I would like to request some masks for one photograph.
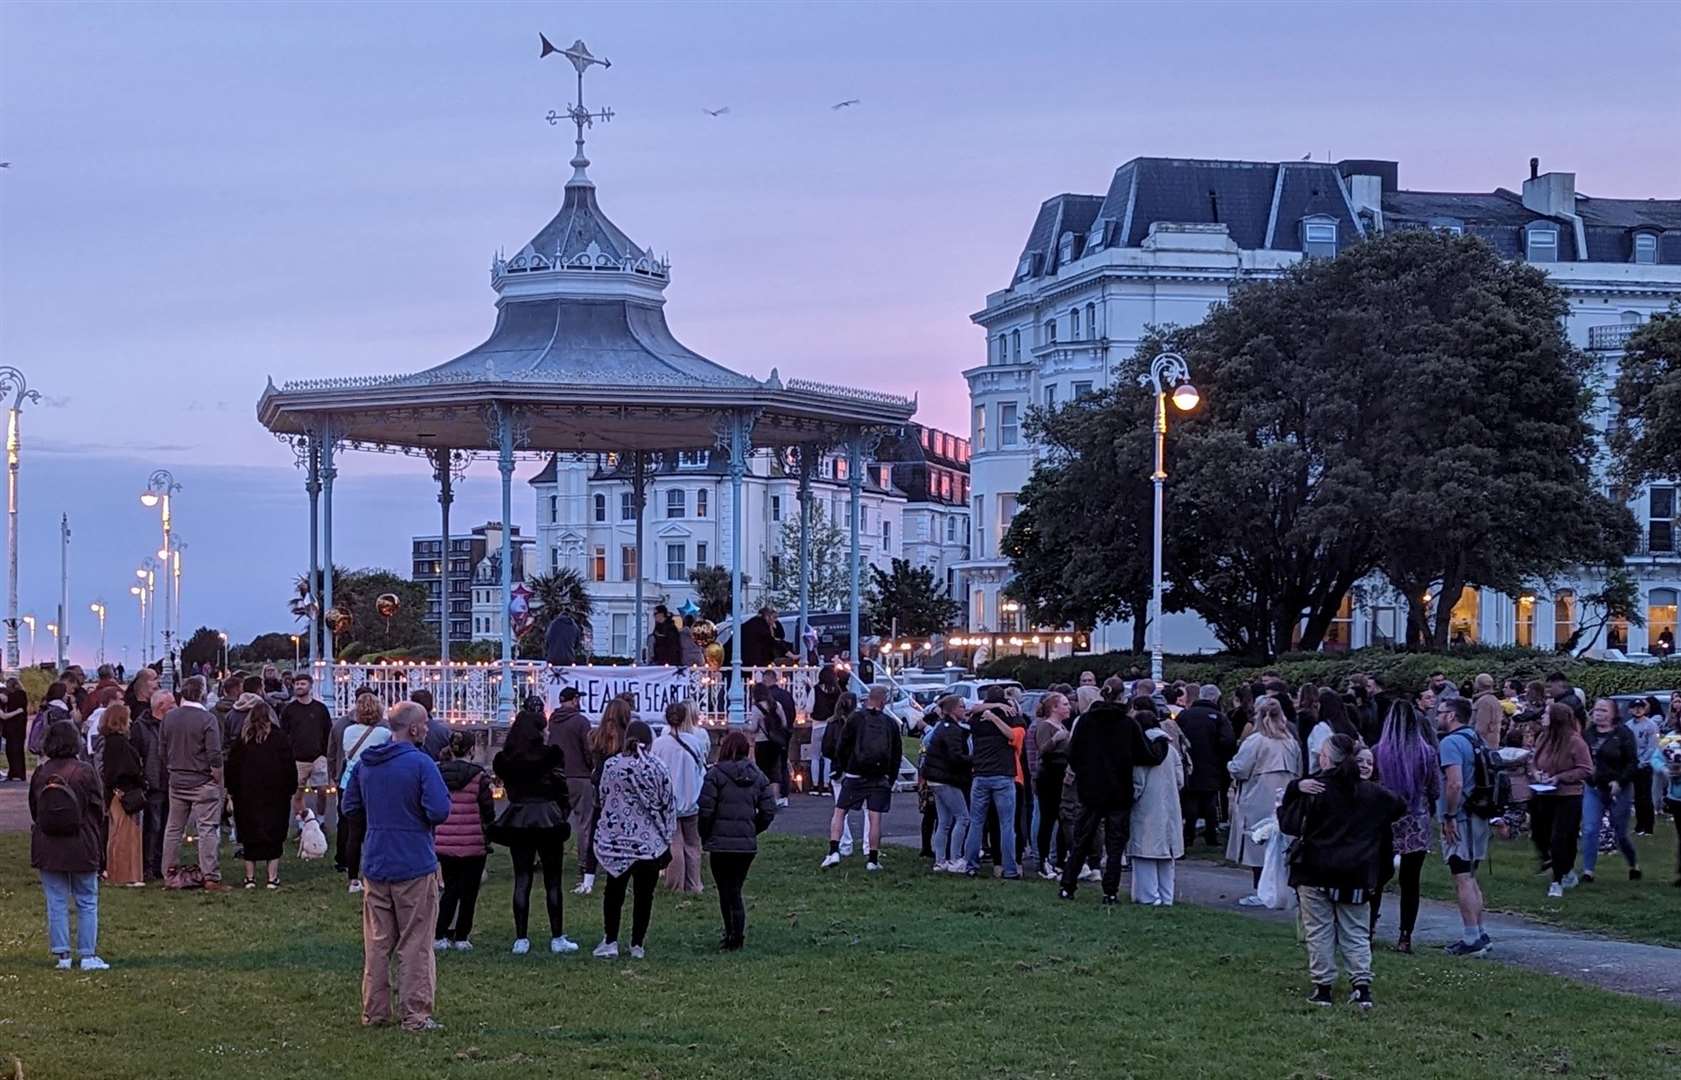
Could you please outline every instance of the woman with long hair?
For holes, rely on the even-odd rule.
[[[103,741],[99,772],[107,801],[108,823],[106,845],[105,876],[108,884],[134,887],[144,886],[142,816],[145,800],[144,762],[129,738],[131,723],[129,708],[119,702],[105,708],[98,729]]]
[[[1316,760],[1318,750],[1325,740],[1336,734],[1346,734],[1357,743],[1363,742],[1360,730],[1349,714],[1345,703],[1339,695],[1330,689],[1320,689],[1317,698],[1317,721],[1311,729],[1307,742],[1308,760]]]
[[[30,844],[30,866],[38,871],[45,902],[49,945],[59,971],[72,968],[70,908],[77,910],[75,943],[81,971],[107,970],[109,966],[97,953],[99,872],[101,859],[102,797],[99,778],[93,768],[76,757],[82,742],[73,724],[59,721],[49,724],[42,737],[43,759],[31,776],[27,800],[33,825]]]
[[[1616,700],[1602,696],[1594,704],[1591,723],[1583,738],[1593,757],[1594,772],[1583,797],[1583,819],[1580,832],[1581,882],[1592,883],[1599,853],[1600,830],[1607,817],[1616,846],[1627,862],[1629,880],[1639,880],[1642,875],[1638,862],[1638,852],[1628,835],[1637,767],[1637,748],[1635,737],[1621,720]]]
[[[742,888],[758,848],[757,836],[768,828],[776,814],[776,803],[767,778],[750,759],[750,743],[740,731],[726,733],[720,748],[718,763],[706,773],[698,802],[698,828],[708,851],[718,893],[723,926],[722,950],[733,951],[744,946],[746,919]]]
[[[840,749],[847,722],[858,709],[857,695],[850,691],[844,691],[837,698],[833,712],[825,724],[819,750],[826,763],[826,773],[834,802],[838,805],[841,795],[845,762],[840,760]],[[843,830],[838,853],[847,858],[852,854],[854,846],[849,817],[843,817]],[[864,811],[860,810],[860,821],[864,822]],[[865,829],[861,823],[861,832]]]
[[[528,697],[510,728],[502,750],[495,757],[491,766],[506,791],[508,802],[492,828],[491,839],[508,847],[513,868],[512,909],[516,937],[511,950],[514,955],[526,955],[531,947],[528,934],[530,892],[540,860],[551,940],[550,951],[557,954],[576,953],[578,946],[563,933],[563,855],[570,828],[568,821],[569,800],[561,748],[546,744],[546,720],[542,698]]]
[[[1132,870],[1130,899],[1141,905],[1172,906],[1175,896],[1175,860],[1185,855],[1184,826],[1180,793],[1184,783],[1188,748],[1174,720],[1160,719],[1147,700],[1134,702],[1132,715],[1148,739],[1164,739],[1167,743],[1166,755],[1160,764],[1134,763],[1132,770],[1134,800],[1131,809],[1127,852]]]
[[[608,876],[603,901],[604,937],[593,953],[598,959],[618,958],[622,911],[627,889],[634,887],[630,956],[642,960],[656,886],[661,869],[669,862],[669,848],[676,826],[675,803],[670,775],[650,751],[653,738],[650,726],[639,719],[628,724],[622,750],[604,761],[600,789],[600,811],[593,842],[599,867]]]
[[[1540,871],[1552,873],[1548,896],[1557,899],[1578,880],[1574,870],[1581,824],[1585,783],[1593,777],[1593,757],[1579,729],[1575,710],[1567,703],[1553,702],[1542,714],[1533,752],[1526,766],[1531,795],[1529,806],[1532,839],[1540,857]]]
[[[455,730],[440,756],[439,769],[451,797],[449,817],[434,832],[434,849],[438,857],[442,887],[434,938],[434,950],[441,953],[449,948],[467,952],[473,948],[470,937],[489,847],[489,834],[495,822],[491,778],[480,765],[471,760],[476,745],[472,731]]]
[[[771,782],[778,799],[782,798],[783,790],[780,782],[785,756],[789,723],[769,684],[755,682],[751,689],[751,704],[745,717],[742,729],[753,741],[755,762]]]
[[[597,867],[593,841],[594,830],[600,815],[601,804],[600,788],[604,764],[608,759],[622,750],[627,728],[634,714],[630,704],[620,698],[613,698],[605,707],[600,721],[592,732],[589,740],[590,758],[594,763],[591,781],[594,796],[592,813],[584,836],[580,837],[579,847],[580,881],[573,891],[575,895],[587,895],[593,892]]]
[[[1065,693],[1051,691],[1040,700],[1033,732],[1038,767],[1033,780],[1039,810],[1036,849],[1040,856],[1042,877],[1048,880],[1060,880],[1060,869],[1067,856],[1069,839],[1060,822],[1060,809],[1068,756],[1069,729],[1072,707]]]
[[[367,751],[390,741],[391,732],[384,722],[384,711],[379,698],[372,691],[356,693],[350,721],[340,733],[340,752],[332,756],[343,760],[337,779],[341,793],[349,787],[350,775]],[[366,813],[360,811],[341,814],[335,838],[335,858],[347,874],[349,892],[361,892],[361,857],[367,829]],[[235,704],[234,712],[248,715],[259,703],[269,708],[267,699],[257,692],[244,692]]]
[[[237,740],[229,750],[226,766],[226,780],[239,830],[245,869],[244,888],[256,888],[256,864],[265,864],[266,889],[273,890],[280,888],[280,860],[289,829],[291,800],[299,782],[292,745],[285,731],[276,724],[274,714],[265,700],[252,695],[251,710]]]
[[[1228,860],[1250,868],[1254,887],[1258,886],[1265,859],[1265,844],[1256,842],[1250,834],[1263,821],[1276,815],[1276,808],[1286,786],[1302,774],[1302,750],[1295,731],[1290,730],[1281,702],[1270,693],[1255,703],[1255,730],[1241,745],[1227,767],[1238,788],[1235,798],[1226,854]],[[1238,902],[1243,906],[1265,906],[1259,896],[1252,894]]]
[[[701,788],[706,776],[711,743],[707,733],[699,728],[699,712],[690,701],[671,702],[665,709],[666,730],[654,741],[651,752],[670,774],[676,805],[677,831],[673,838],[671,864],[665,869],[664,882],[667,889],[697,895],[703,891],[701,868],[702,842],[698,817]]]
[[[1391,829],[1394,855],[1399,856],[1400,924],[1397,951],[1411,953],[1411,939],[1420,904],[1420,876],[1430,845],[1432,810],[1440,793],[1441,779],[1438,752],[1423,733],[1424,721],[1407,700],[1392,701],[1373,754],[1376,781],[1405,804],[1405,814],[1395,821]],[[1381,888],[1371,897],[1371,925],[1375,928],[1381,906]]]

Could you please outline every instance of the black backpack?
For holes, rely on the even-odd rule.
[[[852,760],[847,763],[847,771],[860,776],[890,776],[894,774],[902,756],[902,744],[897,727],[884,715],[866,710],[858,714],[859,729],[855,738]]]
[[[1471,727],[1461,727],[1445,738],[1463,734],[1471,742],[1473,753],[1473,775],[1465,780],[1464,808],[1470,813],[1485,820],[1501,817],[1511,800],[1511,781],[1505,770],[1505,763],[1496,750],[1488,746]]]
[[[80,834],[82,823],[82,801],[65,776],[56,772],[49,776],[45,782],[37,801],[37,822],[45,835],[57,837],[74,837]]]

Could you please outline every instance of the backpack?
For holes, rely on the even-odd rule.
[[[45,835],[57,837],[74,837],[80,834],[82,823],[82,801],[63,773],[55,773],[47,777],[37,801],[37,822]]]
[[[44,756],[44,739],[45,733],[51,721],[47,710],[44,706],[36,714],[30,726],[26,740],[26,747],[29,753],[39,758]]]
[[[895,772],[902,754],[902,745],[897,728],[885,716],[865,710],[858,715],[859,728],[855,739],[852,758],[847,764],[847,771],[860,776],[890,776]]]
[[[832,762],[838,758],[841,739],[846,721],[844,717],[832,716],[825,724],[825,728],[821,743],[820,750],[822,756]]]
[[[1511,800],[1511,781],[1505,770],[1505,763],[1496,750],[1490,748],[1471,727],[1462,727],[1448,736],[1463,734],[1470,740],[1473,751],[1473,775],[1465,786],[1463,806],[1471,814],[1484,819],[1501,817]]]

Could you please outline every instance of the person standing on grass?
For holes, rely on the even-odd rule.
[[[1604,696],[1595,702],[1591,725],[1583,736],[1593,758],[1594,774],[1584,793],[1580,844],[1583,869],[1579,879],[1585,884],[1594,883],[1601,826],[1608,815],[1615,843],[1628,864],[1629,880],[1639,880],[1642,874],[1638,864],[1638,853],[1629,837],[1629,824],[1639,761],[1635,736],[1621,721],[1615,700]]]
[[[973,764],[969,750],[970,730],[966,721],[963,698],[955,693],[941,696],[936,706],[937,718],[928,735],[922,773],[934,800],[937,818],[932,844],[935,871],[951,873],[966,870],[964,855],[968,831],[969,812],[968,804]]]
[[[1047,880],[1060,880],[1060,868],[1067,859],[1069,839],[1061,824],[1061,801],[1068,760],[1069,724],[1072,708],[1066,693],[1052,692],[1041,700],[1032,734],[1038,767],[1032,778],[1036,796],[1038,830],[1036,848],[1040,857],[1041,877]]]
[[[1657,703],[1652,697],[1633,701],[1630,705],[1631,717],[1627,726],[1635,741],[1637,766],[1633,787],[1635,836],[1651,836],[1655,828],[1654,771],[1651,763],[1658,746],[1659,726],[1656,719]]]
[[[1070,739],[1069,766],[1074,774],[1080,809],[1073,837],[1071,854],[1064,864],[1059,897],[1072,900],[1083,863],[1095,847],[1097,831],[1101,826],[1106,857],[1102,873],[1103,903],[1117,904],[1123,858],[1129,842],[1134,788],[1134,767],[1159,765],[1167,755],[1166,741],[1146,739],[1142,728],[1119,699],[1126,690],[1121,680],[1112,676],[1102,687],[1102,699],[1076,723]]]
[[[526,955],[531,947],[528,936],[529,900],[537,863],[541,862],[552,954],[575,953],[579,947],[563,933],[564,849],[570,831],[568,794],[562,753],[558,747],[546,744],[542,698],[528,697],[511,725],[504,746],[491,763],[494,772],[503,784],[509,801],[492,828],[491,839],[508,847],[513,867],[512,909],[516,938],[511,949],[514,955]]]
[[[753,741],[755,762],[770,780],[779,802],[785,790],[781,783],[789,735],[787,720],[771,686],[764,682],[751,685],[752,704],[744,719],[743,730]]]
[[[144,764],[130,737],[131,722],[128,708],[119,701],[105,709],[99,723],[103,743],[99,772],[108,810],[108,822],[105,865],[107,882],[112,885],[143,886],[143,834],[142,817],[145,801],[145,779]]]
[[[1309,778],[1289,783],[1278,812],[1279,827],[1298,838],[1290,859],[1289,885],[1297,890],[1313,988],[1308,1001],[1317,1006],[1332,1006],[1339,951],[1352,985],[1350,1001],[1364,1010],[1373,1008],[1370,911],[1371,895],[1376,887],[1378,850],[1393,824],[1407,812],[1404,801],[1381,786],[1359,778],[1356,741],[1346,734],[1334,734],[1320,745],[1317,771]]]
[[[718,894],[723,925],[722,950],[733,951],[744,947],[746,919],[742,888],[758,848],[757,836],[770,826],[778,809],[767,778],[749,759],[750,745],[742,732],[728,732],[720,745],[719,760],[705,775],[698,800],[698,829],[708,851]]]
[[[842,857],[840,848],[848,811],[866,809],[866,831],[867,871],[880,871],[881,818],[890,809],[893,782],[904,753],[898,724],[884,712],[888,691],[882,684],[870,687],[865,705],[847,720],[841,733],[837,754],[844,770],[840,795],[831,819],[829,852],[820,865],[823,869],[837,865]]]
[[[433,831],[448,818],[452,799],[436,764],[419,747],[428,729],[425,710],[411,701],[394,704],[385,717],[391,740],[364,752],[343,794],[344,811],[364,814],[368,825],[363,851],[363,938],[362,1023],[366,1026],[385,1025],[392,1020],[390,969],[393,956],[397,959],[398,1010],[404,1031],[430,1031],[442,1027],[432,1017],[436,988],[435,954],[431,946],[439,908],[439,876]]]
[[[1493,747],[1500,746],[1505,715],[1493,676],[1484,672],[1476,676],[1473,685],[1474,690],[1472,726],[1486,745]]]
[[[1197,701],[1183,710],[1175,720],[1188,745],[1189,769],[1182,792],[1183,844],[1188,849],[1194,842],[1198,818],[1202,819],[1204,840],[1210,847],[1218,844],[1218,792],[1226,775],[1225,766],[1237,748],[1231,724],[1219,708],[1220,690],[1211,683],[1200,687]]]
[[[286,735],[295,756],[297,790],[292,803],[293,819],[301,818],[306,805],[308,789],[315,788],[316,817],[326,821],[327,754],[332,725],[332,719],[326,705],[314,698],[312,676],[298,672],[292,679],[293,698],[278,713],[279,726]]]
[[[410,701],[421,706],[427,716],[427,734],[421,746],[422,750],[435,761],[440,760],[445,749],[449,746],[453,732],[448,723],[435,715],[435,698],[430,690],[422,688],[414,691],[408,696]]]
[[[1236,785],[1225,858],[1252,871],[1252,888],[1258,888],[1267,846],[1254,840],[1251,832],[1264,821],[1275,816],[1278,802],[1288,784],[1302,775],[1302,750],[1295,731],[1291,728],[1278,694],[1269,693],[1254,700],[1254,731],[1244,740],[1226,768]],[[1255,893],[1238,901],[1241,906],[1262,907],[1264,903]]]
[[[655,888],[662,868],[669,862],[669,848],[676,826],[675,803],[670,775],[649,750],[653,740],[650,726],[636,719],[626,727],[623,749],[604,762],[600,786],[600,809],[594,840],[597,862],[608,877],[603,899],[604,937],[592,955],[603,959],[618,958],[622,911],[627,888],[634,888],[630,952],[633,959],[643,959]]]
[[[1490,830],[1488,820],[1470,812],[1467,804],[1476,779],[1476,757],[1481,743],[1471,726],[1472,703],[1457,696],[1443,699],[1437,704],[1438,752],[1442,776],[1442,789],[1438,801],[1438,816],[1441,823],[1443,857],[1452,876],[1462,925],[1462,939],[1447,946],[1446,951],[1451,956],[1481,956],[1488,952],[1493,943],[1482,926],[1484,899],[1475,873],[1487,854]]]
[[[1579,730],[1574,709],[1564,702],[1550,702],[1540,717],[1541,728],[1526,768],[1531,783],[1551,786],[1554,791],[1531,791],[1530,805],[1531,836],[1540,856],[1541,872],[1552,874],[1547,896],[1556,900],[1579,881],[1574,870],[1581,826],[1585,783],[1593,778],[1593,757]]]
[[[0,741],[4,741],[7,759],[6,782],[23,782],[27,780],[25,752],[27,739],[28,713],[28,696],[17,676],[6,678],[5,688],[0,691]]]
[[[1681,746],[1673,749],[1665,751],[1665,810],[1671,817],[1677,836],[1676,876],[1673,884],[1681,889]]]
[[[1432,811],[1440,795],[1442,777],[1436,747],[1425,737],[1423,722],[1409,702],[1400,697],[1391,703],[1373,754],[1376,782],[1403,803],[1406,812],[1392,824],[1391,834],[1393,854],[1399,858],[1400,925],[1396,951],[1412,953],[1412,936],[1419,910],[1421,874],[1430,844]],[[1382,900],[1381,886],[1371,896],[1371,925],[1375,931]]]
[[[389,742],[391,737],[379,699],[371,690],[362,687],[356,694],[352,713],[336,737],[331,763],[338,769],[336,775],[338,788],[341,793],[339,821],[335,836],[337,865],[347,876],[347,892],[354,894],[362,891],[361,862],[367,824],[365,814],[348,812],[343,805],[342,792],[348,788],[351,774],[366,751]]]
[[[1185,855],[1181,794],[1185,781],[1184,737],[1175,720],[1161,719],[1147,703],[1135,702],[1132,717],[1144,731],[1147,740],[1166,743],[1165,758],[1157,765],[1135,764],[1132,769],[1134,798],[1131,811],[1127,851],[1132,869],[1131,896],[1134,903],[1155,906],[1172,906],[1175,894],[1175,860]],[[1181,717],[1191,710],[1181,710]]]
[[[587,824],[588,842],[579,841],[580,881],[573,891],[575,895],[587,895],[593,891],[598,863],[594,845],[594,832],[601,813],[601,782],[606,761],[623,750],[627,728],[633,717],[629,702],[616,698],[606,705],[600,722],[590,737],[589,750],[594,763],[591,781],[592,791],[592,811]]]
[[[824,722],[824,728],[819,750],[826,763],[827,775],[833,801],[838,806],[842,793],[842,781],[846,771],[844,761],[840,758],[842,741],[848,719],[858,710],[858,700],[855,694],[849,691],[838,692],[831,712]],[[851,857],[854,848],[853,835],[848,817],[843,814],[841,835],[837,853],[843,857]],[[864,817],[860,813],[860,833],[865,831]]]
[[[676,806],[677,828],[671,848],[672,861],[663,874],[666,888],[683,893],[698,894],[703,891],[701,867],[702,845],[698,818],[701,787],[706,775],[711,740],[699,726],[698,712],[690,702],[669,703],[665,711],[666,729],[653,743],[652,754],[666,769],[671,779]]]
[[[472,950],[470,936],[484,870],[490,848],[488,840],[494,812],[491,780],[485,769],[471,760],[476,745],[471,731],[455,731],[438,768],[450,795],[450,813],[434,833],[434,848],[439,861],[442,890],[434,936],[434,951],[442,952],[452,947],[460,952]]]
[[[996,866],[1007,880],[1020,880],[1015,832],[1017,821],[1016,808],[1017,745],[1003,686],[995,685],[986,688],[981,706],[969,715],[972,771],[968,832],[965,845],[965,871],[970,877],[978,874],[990,810],[996,814],[1000,832]]]
[[[219,724],[202,703],[206,681],[195,675],[181,685],[181,702],[164,716],[160,733],[169,788],[168,817],[161,848],[167,888],[179,890],[200,885],[208,892],[225,892],[219,873],[220,821],[224,797],[223,778],[224,751]],[[197,868],[184,868],[179,864],[180,845],[190,823],[196,836]]]
[[[779,774],[770,777],[775,787],[778,807],[786,807],[791,789],[789,764],[789,749],[797,719],[797,704],[788,684],[789,680],[779,669],[773,668],[762,673],[762,681],[769,686],[779,708],[784,722],[778,762]]]
[[[288,832],[289,806],[298,782],[292,749],[285,733],[279,730],[267,702],[255,694],[239,699],[248,708],[238,739],[230,747],[227,759],[227,783],[239,828],[245,868],[243,888],[255,889],[257,864],[265,864],[266,888],[273,890],[280,888],[280,860]]]
[[[49,726],[42,736],[44,759],[31,776],[28,801],[32,822],[30,864],[39,874],[46,907],[49,946],[60,971],[72,968],[69,908],[73,898],[77,911],[76,950],[83,971],[102,971],[110,966],[97,954],[99,872],[101,863],[102,797],[99,777],[89,765],[77,759],[82,742],[74,724],[60,721]]]
[[[559,691],[557,707],[548,717],[545,738],[548,745],[560,748],[566,783],[569,808],[568,823],[576,840],[580,864],[589,846],[591,822],[596,804],[593,778],[594,760],[590,747],[592,731],[590,722],[579,706],[580,693],[576,688],[568,686]]]

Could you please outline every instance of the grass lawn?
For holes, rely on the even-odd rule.
[[[53,972],[46,957],[40,895],[27,873],[25,837],[0,837],[0,864],[11,869],[0,889],[0,1074],[15,1054],[26,1078],[306,1077],[825,1077],[1364,1077],[1419,1077],[1652,1076],[1681,1074],[1681,1013],[1491,963],[1379,953],[1376,1013],[1304,1004],[1305,960],[1290,928],[1192,907],[1101,910],[1094,889],[1063,905],[1047,886],[934,877],[897,852],[880,876],[854,866],[819,875],[820,843],[771,838],[750,881],[749,950],[720,956],[714,898],[658,899],[646,962],[508,955],[507,859],[499,854],[480,907],[476,952],[441,957],[438,1015],[447,1030],[422,1037],[358,1027],[359,909],[327,865],[289,863],[286,890],[213,896],[113,889],[103,894],[101,952],[116,966],[100,976]],[[570,905],[568,927],[587,950],[599,938],[599,897]]]

